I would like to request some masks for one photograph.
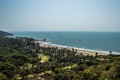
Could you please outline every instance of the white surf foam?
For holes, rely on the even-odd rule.
[[[102,53],[110,54],[110,51],[98,50],[89,49],[82,47],[82,48],[71,46],[67,46],[56,44],[55,44],[51,42],[43,42],[43,44],[47,44],[53,46],[66,48],[73,48],[78,50],[82,50],[95,52]],[[115,52],[113,50],[111,54],[120,54],[119,52]]]

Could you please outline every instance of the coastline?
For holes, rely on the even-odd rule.
[[[53,46],[61,47],[61,46],[66,48],[67,47],[71,47],[75,49],[89,51],[95,52],[109,54],[111,50],[112,52],[112,54],[120,54],[120,48],[119,50],[120,40],[119,42],[120,37],[120,33],[104,32],[106,33],[100,32],[48,32],[50,31],[42,32],[31,31],[27,32],[27,31],[25,32],[22,31],[18,32],[13,32],[12,35],[13,33],[15,37],[24,37],[33,38],[38,41],[43,41],[43,44],[46,43]],[[45,42],[43,39],[47,39],[48,41]]]
[[[80,49],[77,48],[65,46],[58,45],[50,44],[46,43],[42,41],[35,41],[35,45],[36,43],[40,45],[38,46],[45,47],[58,47],[56,48],[61,49],[65,48],[71,50],[73,49],[76,50],[76,55],[81,55],[81,53],[84,55],[88,55],[95,56],[97,52],[99,56],[100,55],[109,55],[111,53],[108,52],[104,53],[106,52],[92,50],[87,50],[83,49],[85,50],[78,48]]]

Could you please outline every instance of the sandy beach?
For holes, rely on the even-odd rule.
[[[98,53],[98,55],[109,55],[109,53],[100,52],[98,51],[99,52],[95,51],[83,50],[78,49],[69,47],[65,47],[59,46],[48,44],[45,43],[40,41],[36,41],[35,44],[38,43],[40,45],[38,46],[45,47],[57,47],[59,49],[66,48],[70,50],[74,49],[75,50],[77,51],[76,55],[80,55],[82,53],[84,55],[90,55],[95,56],[96,53]]]

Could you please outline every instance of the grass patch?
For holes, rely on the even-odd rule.
[[[61,68],[64,69],[70,69],[78,66],[76,65],[78,64],[73,64],[72,66],[68,66]]]
[[[49,71],[45,71],[44,73],[51,74],[52,72],[50,69]]]
[[[49,60],[49,56],[47,56],[43,54],[38,54],[38,58],[39,58],[41,63],[47,62]]]
[[[100,61],[104,61],[106,59],[102,58],[96,58],[96,60]]]

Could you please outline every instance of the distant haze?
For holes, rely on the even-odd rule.
[[[0,28],[1,30],[16,31],[120,31],[120,0],[0,0]]]

